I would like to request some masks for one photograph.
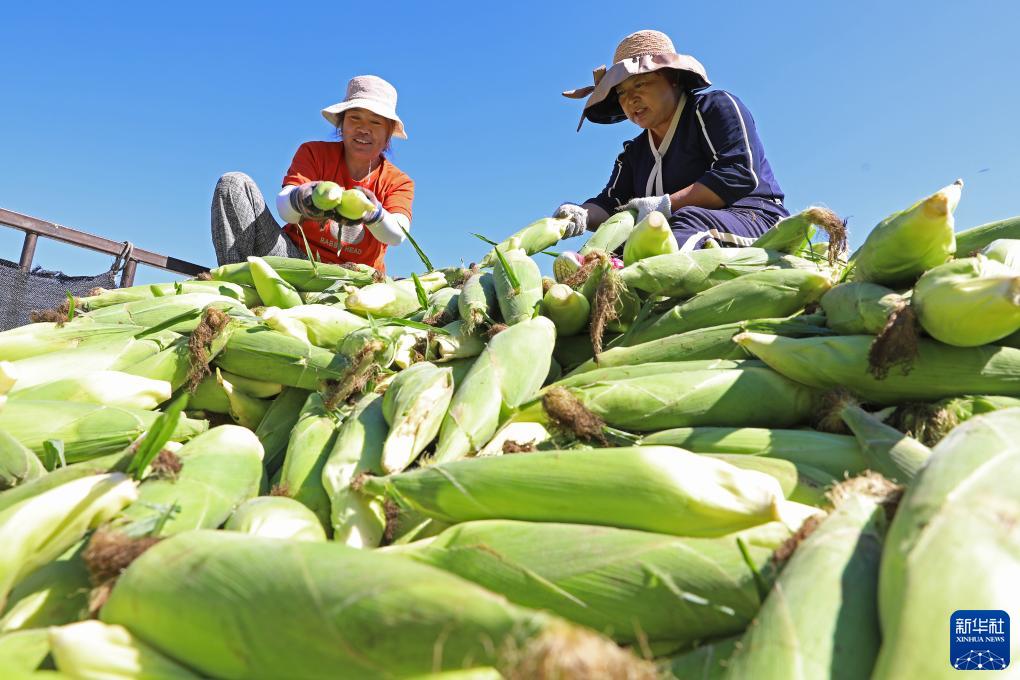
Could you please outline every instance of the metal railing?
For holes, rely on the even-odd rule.
[[[119,242],[68,227],[0,208],[0,225],[25,231],[25,235],[18,267],[25,272],[30,272],[39,236],[104,253],[124,259],[120,283],[121,288],[133,285],[137,262],[176,273],[194,276],[209,269],[208,267],[135,247],[129,242]]]

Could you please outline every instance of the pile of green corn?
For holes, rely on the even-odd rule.
[[[947,627],[953,610],[1008,609],[1017,599],[1020,540],[1020,239],[1020,217],[955,234],[953,215],[963,185],[958,182],[885,219],[848,255],[843,222],[828,210],[813,207],[784,220],[751,247],[679,251],[662,214],[617,213],[576,253],[551,253],[567,224],[541,219],[495,246],[475,267],[433,268],[396,281],[367,268],[269,257],[223,266],[187,282],[94,292],[0,336],[0,667],[3,677],[96,678],[952,678]],[[553,278],[542,277],[537,259],[554,256]]]

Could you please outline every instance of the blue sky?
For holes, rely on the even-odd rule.
[[[216,264],[209,236],[209,206],[214,182],[223,171],[244,170],[270,195],[274,194],[298,144],[332,135],[318,110],[341,99],[348,77],[373,72],[395,83],[410,139],[394,141],[393,161],[417,181],[413,233],[434,262],[446,265],[479,258],[485,247],[467,234],[476,230],[498,239],[551,211],[563,200],[581,200],[600,191],[622,142],[638,133],[631,123],[575,129],[581,105],[558,94],[591,81],[591,69],[609,60],[618,41],[633,29],[654,28],[670,33],[678,49],[702,60],[715,86],[739,95],[752,111],[791,210],[822,203],[850,220],[852,246],[880,219],[961,176],[966,184],[957,216],[958,230],[1020,213],[1020,78],[1019,3],[1014,0],[976,2],[649,3],[639,12],[632,3],[259,3],[7,3],[0,49],[0,206],[208,265]],[[36,263],[73,274],[97,273],[109,266],[109,258],[50,242],[39,245]],[[388,251],[389,272],[403,275],[420,266],[410,246]],[[17,260],[21,233],[0,228],[0,257]],[[139,283],[172,279],[161,271],[139,267]]]

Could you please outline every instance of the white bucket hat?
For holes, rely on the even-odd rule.
[[[578,130],[586,118],[594,123],[615,123],[627,119],[612,89],[631,76],[667,68],[679,72],[687,89],[694,91],[711,86],[702,64],[692,56],[677,53],[670,38],[662,32],[651,30],[641,30],[627,36],[619,43],[614,54],[612,66],[607,69],[604,65],[593,70],[594,85],[563,92],[564,97],[578,99],[587,97]]]
[[[365,75],[352,78],[347,85],[346,95],[343,101],[323,109],[321,115],[335,127],[340,127],[340,119],[343,112],[355,108],[362,108],[395,122],[393,135],[402,139],[408,139],[402,122],[396,113],[397,93],[395,88],[387,81],[375,75]]]

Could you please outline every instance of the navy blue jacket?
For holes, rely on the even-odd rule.
[[[671,194],[697,182],[708,187],[730,206],[764,209],[775,212],[777,207],[785,213],[781,203],[784,195],[773,174],[750,112],[737,97],[723,90],[687,94],[687,102],[680,116],[674,136],[663,158],[663,189]],[[633,198],[646,196],[646,187],[655,162],[649,143],[650,132],[643,131],[640,135],[624,143],[622,152],[618,157],[608,183],[599,195],[587,200],[612,213]]]

